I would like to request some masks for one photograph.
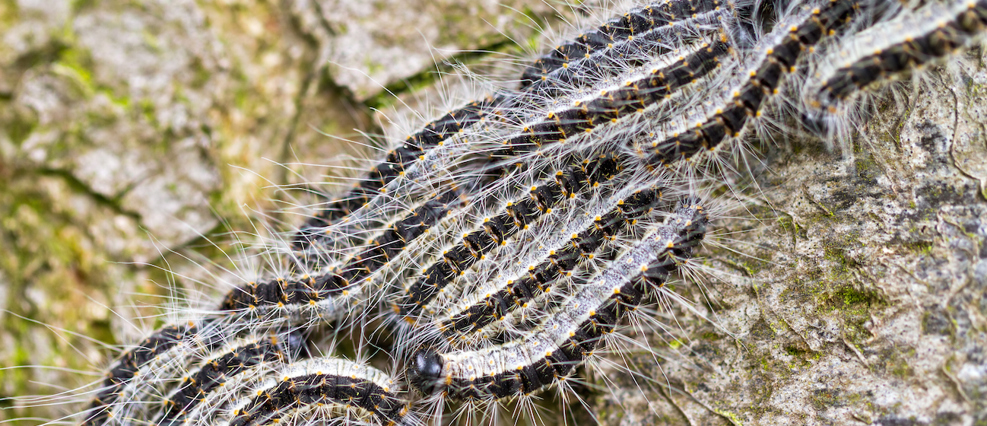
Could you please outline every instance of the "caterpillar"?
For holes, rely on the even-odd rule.
[[[229,425],[234,426],[287,422],[292,416],[302,415],[305,422],[327,421],[340,416],[366,422],[372,420],[381,425],[417,425],[416,417],[411,411],[411,404],[402,397],[399,386],[390,376],[374,368],[354,362],[337,359],[312,359],[290,365],[275,379],[269,379],[256,390],[256,396],[234,408]]]
[[[161,412],[154,421],[155,424],[183,424],[188,419],[201,419],[204,415],[202,406],[211,409],[218,405],[222,405],[223,393],[235,390],[247,377],[265,374],[261,370],[276,368],[298,358],[304,347],[304,338],[298,332],[292,332],[283,337],[281,333],[273,333],[247,338],[233,343],[226,349],[204,358],[200,364],[186,375],[162,404]]]
[[[426,270],[423,277],[407,289],[405,299],[396,306],[399,313],[405,316],[416,315],[441,291],[458,275],[470,267],[495,245],[504,243],[506,237],[526,228],[544,214],[549,214],[563,196],[573,196],[586,187],[595,187],[601,182],[613,177],[619,170],[618,158],[605,155],[598,158],[582,161],[556,174],[556,181],[532,187],[528,198],[509,203],[505,207],[505,211],[496,217],[484,221],[484,229],[464,236],[461,244],[444,254],[442,261],[435,263]]]
[[[570,375],[575,368],[596,349],[601,337],[614,329],[623,315],[639,303],[644,295],[652,291],[648,286],[660,287],[672,272],[686,259],[705,234],[706,218],[697,200],[686,199],[666,225],[651,232],[636,246],[618,258],[591,283],[574,295],[569,310],[561,311],[530,336],[502,345],[475,351],[439,353],[427,348],[416,353],[409,374],[411,383],[427,395],[441,394],[452,399],[496,399],[513,398],[542,391],[546,387]]]
[[[509,280],[503,289],[485,295],[481,300],[459,309],[446,320],[440,320],[439,329],[445,337],[450,338],[483,328],[495,320],[500,319],[515,307],[523,305],[540,294],[550,290],[552,283],[563,275],[570,274],[582,258],[591,258],[605,241],[615,238],[625,226],[636,222],[638,218],[652,211],[662,198],[660,187],[636,191],[626,200],[619,200],[616,208],[603,215],[595,216],[590,227],[577,233],[573,233],[568,244],[558,250],[551,250],[547,260],[529,268],[527,275],[516,280]]]
[[[807,103],[811,108],[825,110],[830,113],[835,113],[838,104],[882,80],[888,80],[902,73],[941,59],[967,45],[982,33],[987,23],[987,1],[958,1],[945,4],[933,2],[912,13],[901,13],[893,20],[879,24],[858,35],[856,39],[869,42],[864,46],[851,45],[832,54],[833,59],[822,64],[842,63],[838,66],[820,66],[811,79],[817,82],[809,84],[811,96]]]
[[[122,354],[108,369],[101,387],[93,399],[86,418],[83,423],[87,426],[118,422],[124,423],[138,416],[131,412],[142,413],[144,404],[135,395],[148,391],[155,381],[170,380],[169,373],[181,368],[192,357],[191,353],[203,348],[207,350],[219,346],[226,337],[224,333],[217,332],[214,320],[197,321],[193,320],[185,323],[167,325],[152,333],[135,347]],[[128,400],[132,398],[137,399],[136,402]]]

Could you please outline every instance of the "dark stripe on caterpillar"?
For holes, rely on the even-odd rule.
[[[569,60],[557,60],[550,54],[539,60],[525,74],[537,68],[546,75],[553,74],[551,87],[557,88],[561,85],[572,87],[586,84],[589,76],[599,79],[605,72],[630,66],[616,67],[615,62],[625,62],[641,56],[657,56],[669,52],[666,32],[679,23],[678,27],[695,31],[695,25],[705,24],[712,28],[717,22],[714,16],[720,7],[719,1],[701,1],[680,0],[649,6],[629,13],[560,47],[555,51],[564,56],[567,52],[574,55],[585,46],[590,49]],[[493,111],[516,109],[519,96],[510,97],[501,94],[479,101],[474,101],[426,125],[423,129],[408,137],[403,146],[388,153],[387,159],[375,167],[365,179],[345,196],[330,203],[306,222],[294,239],[294,248],[300,250],[316,239],[322,238],[321,229],[363,206],[384,186],[404,171],[405,167],[445,139],[480,121],[485,116]],[[525,92],[538,92],[549,97],[544,84],[522,84],[521,97],[530,98]],[[584,61],[594,69],[580,72],[576,64]],[[682,23],[696,19],[696,23]],[[700,15],[707,19],[699,20]]]
[[[442,353],[427,348],[416,352],[409,370],[409,379],[412,385],[426,395],[442,394],[452,400],[490,400],[505,399],[539,392],[572,374],[575,369],[599,347],[605,334],[612,332],[623,316],[637,307],[644,297],[664,285],[669,276],[688,260],[705,235],[708,219],[697,199],[685,199],[668,223],[647,236],[642,242],[622,255],[573,297],[573,304],[560,310],[541,327],[526,338],[479,350]]]
[[[581,132],[571,133],[578,136],[605,122],[616,122],[619,116],[625,112],[639,113],[644,104],[633,100],[619,99],[613,94],[623,95],[637,90],[633,84],[603,93],[600,97],[577,104],[577,108],[564,111],[559,115],[550,112],[548,121],[535,123],[513,137],[508,136],[505,149],[496,149],[479,161],[463,160],[460,155],[483,154],[462,146],[464,141],[451,141],[457,148],[447,149],[436,148],[428,152],[426,158],[409,170],[406,177],[413,182],[403,182],[385,196],[379,195],[367,206],[347,217],[347,226],[337,229],[333,225],[324,229],[325,238],[313,239],[311,254],[296,253],[302,260],[315,255],[315,262],[301,262],[307,265],[318,265],[328,252],[340,244],[346,246],[354,242],[338,241],[339,237],[347,240],[347,235],[360,235],[360,229],[377,222],[370,218],[391,214],[397,198],[409,196],[403,193],[412,189],[415,180],[424,178],[430,169],[442,164],[448,167],[449,162],[463,162],[475,165],[496,161],[529,151],[535,147],[545,143],[559,142],[567,138],[566,129],[579,128]],[[730,51],[723,36],[714,46],[707,46],[666,68],[670,75],[669,84],[661,88],[650,88],[641,92],[663,91],[669,93],[679,85],[688,83],[702,77],[707,70],[718,66],[719,55]],[[509,173],[508,162],[502,162],[484,171],[475,172],[482,177],[478,187],[468,182],[463,186],[483,190],[491,183],[499,180]],[[542,134],[556,129],[555,135]],[[654,74],[662,73],[661,68],[655,68]],[[571,115],[576,117],[575,121],[564,116]],[[696,74],[693,69],[704,70]],[[686,63],[691,59],[694,63]]]
[[[678,89],[705,76],[719,66],[721,57],[731,52],[728,41],[722,33],[720,38],[686,57],[677,61],[667,68],[655,68],[644,77],[627,83],[613,90],[605,90],[593,99],[574,102],[574,107],[548,113],[546,119],[525,126],[522,132],[506,140],[503,147],[492,154],[494,159],[511,159],[541,149],[544,145],[565,140],[572,135],[577,135],[588,132],[600,125],[617,121],[624,117],[643,112],[647,107],[664,99]],[[498,165],[503,169],[507,165]],[[522,164],[515,160],[515,165]]]
[[[207,402],[207,396],[219,387],[226,386],[230,378],[243,374],[256,374],[251,370],[259,364],[286,363],[295,357],[305,347],[305,339],[297,332],[290,333],[276,333],[257,339],[251,343],[239,345],[215,356],[207,357],[193,373],[183,377],[182,382],[163,404],[162,415],[153,423],[159,425],[175,425],[185,423],[190,413],[200,403]]]
[[[332,272],[315,277],[305,277],[298,279],[276,279],[235,289],[229,292],[220,306],[220,310],[230,311],[268,307],[292,307],[293,314],[303,307],[314,309],[315,316],[326,319],[337,315],[336,306],[332,306],[334,296],[360,290],[363,279],[385,264],[411,241],[421,236],[462,201],[459,192],[453,188],[427,201],[382,233],[380,237],[370,242],[370,247],[362,251],[343,267]],[[308,320],[305,316],[295,319]],[[324,301],[331,302],[327,306]]]
[[[955,2],[951,10],[947,10],[937,3],[933,3],[913,15],[906,13],[905,18],[922,17],[933,20],[937,25],[929,27],[927,32],[908,36],[901,42],[880,47],[875,47],[875,53],[857,59],[853,63],[835,70],[825,81],[809,105],[815,108],[825,108],[831,112],[836,112],[836,104],[874,83],[945,57],[969,43],[974,37],[983,33],[987,24],[987,0]],[[914,22],[906,18],[903,23],[891,23],[902,25]],[[911,28],[899,28],[905,32]]]
[[[550,213],[552,208],[564,198],[571,197],[588,187],[592,187],[615,176],[621,169],[620,158],[612,155],[603,155],[592,160],[586,160],[557,173],[554,182],[532,187],[528,197],[508,203],[503,213],[484,221],[483,229],[466,235],[456,247],[443,254],[443,259],[433,264],[426,269],[422,277],[407,290],[404,299],[395,305],[395,310],[401,315],[408,318],[420,315],[425,305],[450,284],[456,277],[469,268],[487,252],[540,218],[543,214]]]
[[[611,20],[596,29],[587,32],[559,46],[539,59],[522,73],[521,89],[556,97],[562,88],[569,90],[586,84],[588,80],[599,80],[629,67],[644,65],[644,58],[655,57],[669,53],[673,47],[683,42],[675,39],[695,38],[701,30],[710,31],[720,22],[716,19],[724,14],[720,11],[721,3],[716,0],[674,0],[633,10],[622,16]]]
[[[682,25],[683,21],[693,20],[719,10],[721,5],[718,0],[677,0],[642,7],[610,21],[566,43],[539,59],[521,74],[521,92],[539,91],[538,84],[531,84],[546,80],[552,75],[552,87],[561,85],[571,87],[585,84],[585,76],[614,68],[601,64],[644,55],[648,45],[658,49],[645,54],[655,56],[667,53],[669,44],[662,41],[669,36],[658,30]],[[344,196],[323,208],[303,226],[295,239],[296,248],[300,249],[308,238],[318,238],[319,229],[361,207],[381,188],[400,174],[407,165],[451,135],[459,132],[482,119],[490,110],[504,100],[503,95],[472,102],[427,124],[420,130],[407,138],[403,146],[388,153],[385,161],[377,165],[359,185]],[[584,61],[593,66],[594,72],[579,72],[577,64]],[[711,16],[698,24],[716,24],[716,19]]]
[[[222,344],[227,335],[214,327],[214,319],[205,319],[170,325],[162,327],[144,339],[134,348],[122,354],[114,364],[110,366],[101,388],[97,393],[90,405],[89,414],[82,423],[85,426],[102,425],[112,420],[114,411],[122,411],[121,404],[142,404],[120,398],[126,388],[132,386],[150,386],[146,383],[137,383],[141,371],[154,361],[166,362],[168,352],[181,348],[191,351],[190,347],[199,348],[214,348]],[[120,422],[126,419],[115,419]]]
[[[777,92],[785,74],[791,71],[803,52],[814,45],[838,25],[851,15],[856,7],[855,1],[847,0],[831,0],[825,9],[813,11],[801,25],[791,27],[781,43],[771,47],[767,50],[765,59],[756,71],[751,72],[749,81],[733,95],[733,100],[724,109],[719,111],[710,119],[691,130],[652,144],[652,153],[648,158],[649,167],[667,167],[680,159],[686,159],[703,150],[713,149],[727,137],[738,137],[744,130],[746,125],[751,118],[758,116],[765,100]]]
[[[373,168],[366,178],[360,180],[359,184],[345,195],[322,208],[302,226],[294,238],[293,246],[296,250],[300,250],[322,235],[322,229],[363,206],[385,186],[391,181],[402,174],[407,166],[418,159],[428,150],[433,148],[452,135],[457,134],[483,119],[491,110],[491,106],[499,102],[500,98],[488,97],[482,100],[474,101],[424,125],[422,129],[407,137],[403,145],[389,152],[384,161]]]
[[[256,392],[256,397],[234,411],[230,426],[242,426],[263,424],[272,422],[278,423],[293,410],[314,406],[322,407],[306,416],[305,422],[326,421],[332,419],[318,417],[318,410],[337,415],[341,412],[351,416],[372,418],[382,425],[404,425],[414,423],[414,416],[410,414],[410,403],[400,396],[400,390],[394,381],[384,373],[371,367],[339,359],[312,359],[291,366],[276,380],[270,380]]]
[[[591,226],[574,235],[566,246],[557,251],[553,250],[546,261],[529,269],[527,276],[508,282],[507,286],[487,296],[479,302],[453,315],[447,320],[440,323],[438,327],[446,338],[461,336],[484,327],[493,322],[502,319],[506,314],[550,289],[553,284],[558,278],[571,272],[584,259],[592,257],[606,241],[614,238],[627,227],[663,204],[661,188],[652,188],[636,192],[625,200],[620,200],[616,208],[603,215],[595,217]]]

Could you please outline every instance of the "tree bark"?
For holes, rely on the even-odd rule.
[[[131,343],[181,309],[172,298],[208,308],[235,278],[223,253],[238,249],[219,233],[265,223],[283,230],[300,222],[305,191],[272,191],[267,186],[319,182],[318,189],[333,189],[338,170],[315,165],[365,168],[371,151],[354,129],[379,134],[390,119],[441,98],[445,80],[435,78],[433,58],[480,61],[488,68],[521,50],[510,47],[504,32],[517,41],[535,36],[529,20],[556,25],[549,6],[534,0],[508,2],[517,12],[493,2],[446,0],[442,2],[242,1],[223,4],[201,1],[6,1],[0,4],[0,258],[0,367],[36,365],[56,368],[0,369],[0,397],[45,394],[100,378],[75,374],[70,370],[99,371],[114,352],[105,346]],[[654,351],[632,350],[608,356],[588,372],[590,385],[580,391],[590,412],[573,403],[576,420],[595,418],[606,424],[876,424],[880,425],[987,424],[987,76],[982,49],[974,49],[945,68],[924,72],[925,83],[886,102],[843,145],[849,150],[828,150],[819,139],[777,136],[756,147],[718,206],[723,212],[711,226],[716,231],[700,254],[702,268],[674,287],[695,309],[673,303],[654,315],[670,327],[640,336]],[[0,421],[23,417],[59,418],[66,407],[11,408],[8,400]],[[412,104],[394,114],[374,114],[370,108]],[[343,143],[321,133],[352,139]]]

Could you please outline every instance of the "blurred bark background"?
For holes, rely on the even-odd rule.
[[[229,266],[221,250],[233,251],[227,231],[250,231],[259,220],[286,229],[300,221],[293,194],[276,191],[270,186],[326,181],[352,162],[340,153],[362,157],[371,152],[360,133],[381,134],[386,118],[374,110],[406,102],[415,105],[438,97],[435,61],[500,62],[539,44],[537,25],[559,25],[552,7],[537,0],[246,0],[200,1],[0,0],[0,304],[0,397],[51,394],[98,379],[110,346],[132,343],[161,321],[161,306],[174,306],[175,295],[208,305],[210,277],[199,264]],[[879,113],[852,144],[852,156],[833,155],[816,141],[779,140],[765,148],[752,185],[736,197],[745,208],[716,223],[721,237],[705,251],[705,292],[685,283],[677,290],[716,318],[720,327],[675,310],[679,338],[651,340],[664,359],[628,353],[624,360],[653,382],[650,386],[605,365],[590,377],[603,390],[587,393],[587,404],[605,424],[877,424],[882,425],[987,424],[987,76],[979,47],[943,72],[931,72],[923,89]],[[17,401],[0,400],[0,419],[28,425],[63,416],[75,406],[16,408]]]

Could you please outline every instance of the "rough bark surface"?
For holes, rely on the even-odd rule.
[[[226,230],[248,230],[261,219],[283,229],[300,221],[296,193],[272,191],[267,185],[323,181],[328,189],[339,170],[359,163],[339,153],[362,157],[370,152],[357,130],[379,134],[383,118],[370,108],[394,104],[394,93],[410,103],[436,97],[433,60],[503,58],[504,53],[456,53],[471,49],[518,52],[502,32],[521,42],[534,35],[530,23],[551,20],[552,8],[536,0],[352,1],[317,0],[137,1],[1,0],[0,5],[0,254],[0,397],[49,394],[98,378],[71,370],[98,372],[112,346],[131,343],[156,324],[174,297],[206,301],[219,290],[207,287],[218,280],[198,264],[228,264],[218,249],[203,237],[224,242]],[[586,403],[604,424],[871,424],[886,425],[987,424],[987,134],[987,78],[981,50],[975,49],[962,64],[927,73],[923,88],[875,115],[850,145],[852,156],[834,155],[815,140],[778,140],[764,151],[753,182],[734,197],[740,209],[715,224],[721,236],[705,250],[704,290],[682,283],[676,289],[717,321],[715,326],[675,307],[661,315],[678,321],[670,335],[654,335],[652,348],[667,357],[627,354],[622,358],[647,381],[603,364],[590,379],[597,385]],[[59,417],[72,407],[19,408],[0,400],[0,420]],[[351,139],[347,144],[324,134]]]
[[[927,74],[926,84],[897,107],[885,105],[855,136],[851,155],[841,156],[829,152],[816,141],[784,141],[765,155],[765,166],[739,200],[747,211],[717,223],[723,239],[721,248],[707,243],[709,275],[703,292],[687,284],[678,290],[716,320],[718,326],[672,310],[685,332],[681,341],[657,343],[668,356],[658,366],[649,355],[630,360],[635,369],[662,384],[639,392],[633,377],[605,374],[618,390],[613,395],[602,393],[595,405],[606,424],[633,424],[896,425],[987,425],[987,167],[984,84],[986,76],[978,52],[949,66],[956,78],[940,70]]]

